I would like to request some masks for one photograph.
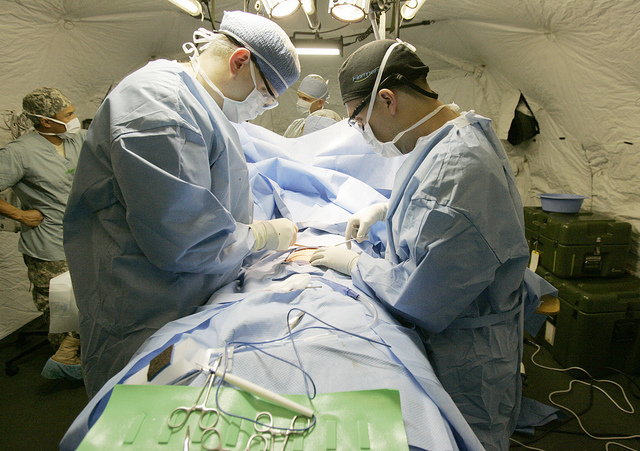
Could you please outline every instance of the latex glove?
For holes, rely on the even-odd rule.
[[[360,243],[367,239],[369,230],[376,222],[383,221],[386,217],[388,207],[388,203],[378,203],[364,208],[352,215],[347,224],[345,235],[345,241],[356,237],[356,241]],[[351,242],[347,243],[347,248],[351,250]]]
[[[314,266],[324,266],[335,270],[347,275],[350,275],[352,268],[356,265],[360,255],[350,250],[339,247],[324,247],[319,249],[311,256],[310,263]]]
[[[264,249],[283,251],[288,249],[296,240],[298,230],[295,224],[290,220],[283,218],[264,221],[257,221],[249,225],[255,236],[255,243],[254,250],[258,251]]]

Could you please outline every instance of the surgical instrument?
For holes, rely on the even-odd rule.
[[[312,249],[323,247],[334,247],[342,245],[348,243],[357,239],[356,237],[340,242],[339,243],[321,246],[313,245],[305,245],[298,243],[293,243],[291,247],[295,247],[307,249],[307,248]],[[368,239],[368,236],[364,237]]]
[[[191,439],[190,441],[190,428],[188,425],[185,438],[183,446],[183,451],[189,451]]]
[[[346,244],[357,239],[356,237],[349,239],[342,242],[336,243],[338,244],[333,244],[326,247],[336,247],[341,245]],[[368,238],[368,236],[363,237],[366,238]]]
[[[214,374],[230,384],[235,386],[286,409],[290,410],[300,415],[311,418],[314,416],[314,411],[310,409],[265,388],[227,372],[216,367],[212,370]]]
[[[274,427],[274,422],[273,417],[270,412],[264,411],[256,415],[254,427],[256,433],[249,437],[245,451],[250,451],[251,446],[255,441],[262,440],[265,445],[262,451],[273,451],[274,449],[275,436],[283,436],[285,437],[282,449],[284,451],[286,448],[290,435],[295,434],[304,434],[309,429],[311,420],[307,417],[307,426],[303,429],[296,429],[295,424],[298,419],[303,417],[299,415],[294,416],[288,429],[282,429]],[[264,423],[259,420],[264,417],[268,418],[268,422]],[[269,437],[265,437],[268,433]]]
[[[220,433],[216,428],[212,426],[204,430],[201,440],[201,446],[204,450],[209,451],[230,451],[222,447],[222,437]],[[210,444],[214,435],[216,436],[217,440],[217,445],[214,447]]]
[[[200,411],[200,416],[198,421],[198,425],[204,432],[215,427],[220,416],[219,411],[215,408],[206,406],[215,376],[213,371],[209,371],[206,382],[193,405],[189,407],[185,406],[178,407],[174,409],[167,420],[167,424],[170,429],[180,429],[187,421],[191,413],[195,411]],[[203,402],[200,405],[199,402],[204,392],[206,392]],[[179,419],[183,415],[185,416],[180,422]]]

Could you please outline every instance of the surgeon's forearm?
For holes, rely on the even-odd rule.
[[[41,223],[43,216],[39,210],[23,210],[1,199],[0,200],[0,215],[8,217],[31,227],[35,227]]]

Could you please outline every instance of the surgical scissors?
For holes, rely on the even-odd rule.
[[[280,429],[274,427],[274,421],[270,412],[263,411],[257,414],[255,420],[254,428],[256,433],[249,437],[245,451],[250,451],[253,443],[262,440],[264,447],[262,451],[274,451],[274,446],[275,436],[283,435],[285,438],[283,444],[282,451],[285,451],[290,435],[295,434],[304,434],[308,429],[311,423],[310,419],[301,415],[295,415],[292,419],[289,429]],[[295,424],[299,418],[303,418],[307,420],[307,424],[305,428],[301,429],[296,429]],[[263,417],[267,417],[268,422],[264,423],[259,420]],[[267,433],[270,437],[266,437]]]
[[[172,430],[181,428],[187,421],[191,413],[195,411],[200,411],[200,416],[198,422],[198,426],[204,431],[214,430],[219,437],[218,431],[214,429],[218,422],[220,416],[219,411],[215,408],[206,406],[211,389],[213,381],[215,377],[214,373],[210,370],[206,382],[193,405],[189,407],[185,406],[178,407],[172,411],[167,421],[168,427]],[[198,404],[205,390],[206,392],[203,402]],[[179,419],[182,416],[184,416],[180,422]]]

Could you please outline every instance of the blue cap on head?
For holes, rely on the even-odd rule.
[[[321,76],[314,74],[310,74],[303,79],[298,89],[298,92],[305,94],[313,98],[317,99],[321,99],[328,100],[329,94],[327,83]]]
[[[296,49],[283,29],[274,22],[261,16],[241,11],[225,11],[220,26],[219,31],[235,39],[250,51],[256,58],[259,68],[280,95],[300,77],[300,64]]]

